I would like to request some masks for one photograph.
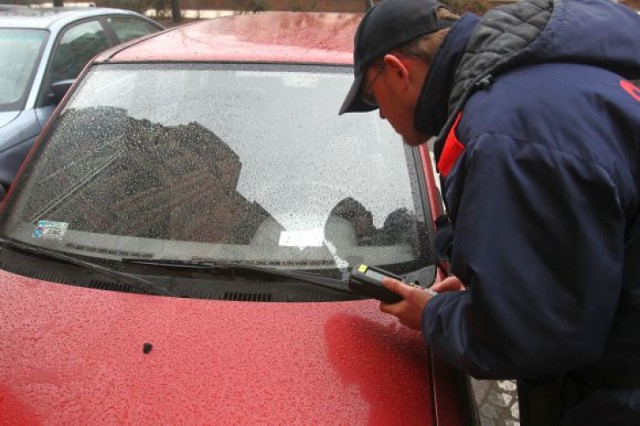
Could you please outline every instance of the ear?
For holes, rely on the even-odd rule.
[[[391,53],[385,55],[383,59],[385,64],[388,68],[392,77],[394,77],[394,82],[399,84],[405,89],[409,88],[410,82],[410,72],[408,67],[401,61],[399,57]]]

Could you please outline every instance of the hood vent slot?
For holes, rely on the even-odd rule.
[[[72,285],[77,283],[74,279],[65,276],[61,274],[51,273],[38,268],[39,267],[26,266],[18,264],[14,264],[9,262],[0,262],[0,268],[14,274],[31,277],[40,280]]]
[[[115,282],[91,280],[87,287],[102,290],[114,291],[130,293],[135,293],[142,294],[143,292],[139,290],[130,287],[126,285]]]
[[[235,301],[239,301],[262,302],[270,302],[272,299],[272,295],[269,293],[254,293],[232,292],[225,292],[222,300]]]

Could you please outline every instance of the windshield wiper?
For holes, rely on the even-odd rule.
[[[145,294],[150,294],[164,296],[176,296],[167,289],[145,279],[122,272],[113,270],[109,268],[73,257],[51,249],[20,242],[13,240],[9,240],[0,238],[0,245],[2,245],[17,250],[63,262],[82,267],[112,279],[130,288],[140,291]]]
[[[194,269],[209,273],[248,272],[265,275],[290,279],[312,284],[321,287],[354,295],[356,295],[343,280],[288,271],[260,265],[250,265],[235,263],[229,263],[210,261],[209,260],[161,259],[121,258],[122,263],[128,263],[157,266],[172,268],[181,268]]]

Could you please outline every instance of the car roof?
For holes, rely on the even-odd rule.
[[[127,10],[111,8],[89,7],[32,7],[18,6],[0,5],[0,28],[52,29],[62,27],[71,22],[86,18],[103,15],[131,15],[140,16],[140,14]]]
[[[96,62],[121,63],[126,62],[216,62],[290,63],[353,64],[353,35],[363,14],[347,13],[272,12],[261,12],[254,14],[240,14],[183,25],[148,37],[141,41],[112,49],[98,56]]]

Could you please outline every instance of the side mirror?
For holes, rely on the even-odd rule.
[[[51,100],[55,103],[59,103],[68,91],[75,81],[74,79],[64,80],[58,81],[52,84],[51,88],[52,92],[50,96]]]

